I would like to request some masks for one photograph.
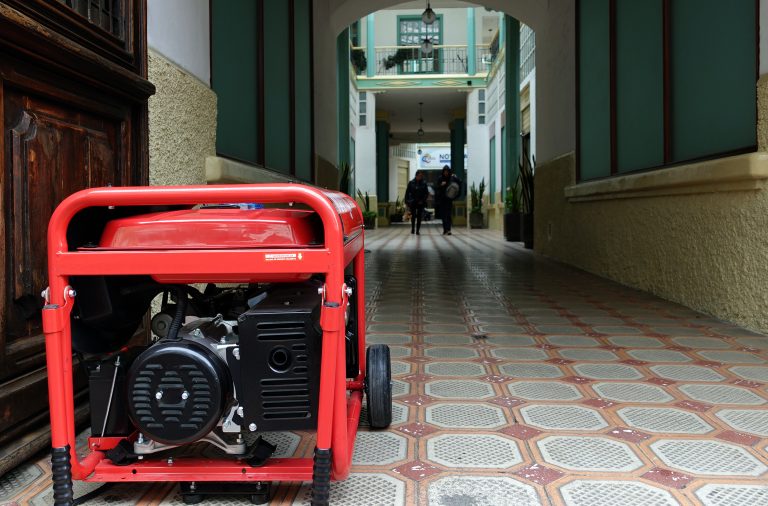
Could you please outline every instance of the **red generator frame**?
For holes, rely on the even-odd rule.
[[[72,504],[72,479],[93,482],[237,482],[313,481],[313,504],[328,504],[330,479],[343,480],[348,476],[361,409],[365,379],[365,355],[364,236],[362,230],[362,214],[356,202],[347,195],[298,184],[255,184],[170,187],[119,187],[82,190],[65,199],[53,213],[48,230],[48,250],[49,288],[44,292],[45,302],[42,314],[46,346],[51,426],[54,497],[56,504]],[[174,462],[151,456],[127,466],[117,466],[105,457],[105,452],[115,447],[122,438],[90,437],[88,454],[81,458],[76,454],[73,388],[73,357],[70,317],[76,294],[69,284],[69,276],[124,275],[162,275],[184,279],[202,278],[224,282],[245,281],[276,274],[323,274],[325,278],[320,319],[322,333],[317,438],[314,458],[271,458],[262,467],[251,467],[236,460],[197,458],[178,459]],[[153,206],[215,204],[232,202],[287,203],[303,204],[316,212],[323,223],[324,245],[291,249],[280,248],[194,249],[117,249],[103,248],[71,250],[67,243],[67,229],[75,214],[89,207]],[[345,368],[345,309],[348,303],[344,273],[351,263],[357,281],[356,298],[360,371],[356,378],[347,380]]]

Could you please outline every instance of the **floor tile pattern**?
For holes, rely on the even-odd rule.
[[[665,506],[669,505],[768,506],[768,338],[657,298],[538,257],[488,231],[455,230],[453,236],[443,238],[436,227],[425,225],[420,236],[411,236],[405,228],[392,227],[367,234],[367,303],[369,342],[390,344],[393,358],[393,425],[389,431],[372,431],[362,422],[355,451],[353,475],[331,488],[334,505],[474,505]],[[0,479],[0,504],[51,504],[50,463],[44,455]],[[117,485],[93,504],[181,504],[176,487],[168,483],[136,486]],[[314,444],[311,433],[270,434],[282,455],[311,456]],[[300,483],[276,484],[272,504],[308,504],[308,486]],[[240,499],[220,499],[209,504],[247,504]],[[90,489],[93,485],[77,483],[76,496]]]

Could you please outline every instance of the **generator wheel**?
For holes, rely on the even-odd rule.
[[[392,393],[391,374],[390,351],[387,345],[377,344],[369,347],[366,351],[366,375],[365,388],[369,426],[373,429],[383,429],[390,426],[392,419]]]

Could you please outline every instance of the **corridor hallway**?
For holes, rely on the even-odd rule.
[[[768,339],[649,295],[543,259],[486,231],[455,229],[452,237],[442,237],[439,227],[429,223],[414,237],[406,227],[387,227],[367,234],[367,288],[370,342],[391,345],[395,400],[393,425],[389,431],[362,431],[358,436],[352,477],[332,487],[332,504],[354,506],[379,505],[518,506],[541,504],[592,506],[700,504],[724,506],[768,504],[766,438],[768,434]],[[50,470],[46,457],[0,480],[0,502],[50,504]],[[174,487],[160,484],[151,486],[119,485],[91,504],[181,504]],[[280,455],[311,455],[313,444],[309,435],[282,432],[265,438],[278,443]],[[308,488],[297,483],[278,486],[273,504],[305,504]],[[205,504],[247,504],[225,499]]]

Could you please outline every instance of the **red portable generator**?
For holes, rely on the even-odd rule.
[[[391,384],[389,350],[385,345],[365,347],[364,242],[361,210],[350,196],[297,184],[100,188],[81,191],[64,200],[51,217],[48,234],[50,286],[44,291],[43,325],[46,341],[52,439],[52,465],[55,505],[73,504],[72,479],[96,482],[179,482],[186,503],[200,502],[205,495],[223,493],[247,494],[255,504],[268,501],[270,481],[312,481],[312,504],[329,504],[330,481],[348,477],[364,391],[371,428],[386,428],[391,420]],[[76,455],[73,388],[73,351],[88,374],[92,434],[86,456]],[[317,431],[314,458],[273,458],[275,447],[261,435],[284,430]],[[146,318],[153,300],[162,300],[150,323],[154,339],[147,345]],[[259,202],[259,206],[226,203]]]

